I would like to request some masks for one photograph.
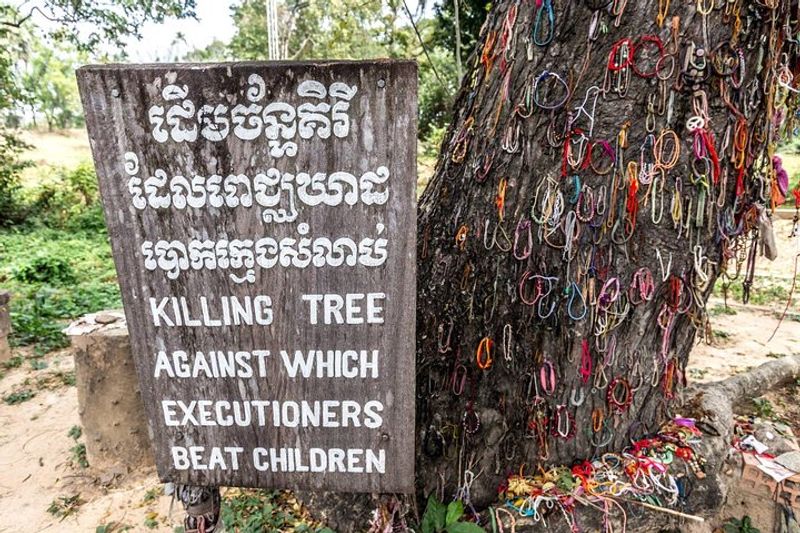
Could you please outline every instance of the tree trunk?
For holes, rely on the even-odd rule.
[[[671,404],[685,382],[684,367],[698,331],[706,331],[705,303],[720,272],[739,272],[746,254],[757,254],[759,219],[776,187],[771,155],[783,118],[775,77],[783,51],[795,55],[795,46],[783,40],[783,24],[791,24],[789,3],[727,2],[703,15],[712,2],[616,2],[555,2],[553,38],[549,43],[548,0],[494,3],[457,99],[455,113],[438,165],[419,205],[417,472],[420,493],[434,492],[446,500],[467,495],[476,508],[492,503],[508,473],[542,464],[570,464],[602,452],[621,450],[631,440],[656,430],[671,413]]]
[[[771,157],[786,117],[792,117],[794,97],[776,83],[778,74],[790,85],[797,47],[784,37],[795,32],[797,4],[777,0],[676,2],[649,0],[634,2],[526,0],[494,3],[467,68],[435,174],[420,201],[418,239],[417,439],[417,497],[433,493],[446,502],[458,497],[479,510],[493,502],[509,473],[534,470],[538,465],[569,464],[608,451],[621,451],[630,441],[655,431],[669,417],[686,381],[684,369],[697,333],[707,331],[705,304],[718,275],[743,276],[746,290],[753,274],[749,264],[772,233],[766,213],[782,196]],[[353,512],[335,525],[343,530],[364,529],[363,515]]]

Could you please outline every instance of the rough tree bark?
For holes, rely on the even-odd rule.
[[[705,330],[705,302],[722,266],[734,273],[747,249],[758,244],[758,226],[753,219],[768,203],[773,184],[769,147],[777,137],[775,78],[782,54],[795,46],[783,42],[783,24],[789,21],[790,5],[726,2],[703,15],[714,3],[640,1],[628,6],[618,19],[611,11],[625,2],[555,2],[553,41],[544,47],[529,43],[532,33],[542,43],[549,1],[539,2],[501,2],[493,6],[456,104],[456,113],[434,177],[424,194],[419,209],[418,378],[418,474],[421,490],[451,497],[463,482],[466,468],[478,475],[469,492],[476,507],[494,501],[500,481],[522,465],[571,463],[604,450],[620,450],[632,438],[657,430],[670,412],[670,400],[685,381],[683,371],[697,332]],[[550,426],[574,416],[575,435],[564,439],[535,426],[537,411],[546,414]],[[624,38],[633,40],[631,66],[616,72],[629,82],[626,91],[614,91],[614,65],[623,66]],[[618,397],[624,397],[625,381],[638,386],[629,407],[612,408],[608,387],[616,378]],[[563,88],[545,73],[557,73],[569,87],[569,100],[552,112],[534,103],[559,103]],[[605,413],[606,429],[592,432],[592,412]],[[651,299],[639,292],[650,273],[654,281]],[[673,133],[679,138],[680,155],[672,167]],[[495,344],[489,368],[484,356],[488,338]],[[583,313],[579,291],[588,304],[585,318],[576,321]],[[741,9],[738,33],[734,10]],[[735,141],[737,126],[744,152]],[[676,189],[683,211],[677,212]],[[741,78],[740,56],[746,64]]]
[[[695,2],[600,0],[578,1],[525,0],[493,3],[462,84],[435,174],[420,202],[418,245],[417,453],[418,496],[435,493],[447,502],[458,495],[479,509],[497,500],[497,489],[509,473],[546,464],[565,464],[624,447],[630,440],[654,431],[669,417],[686,381],[683,370],[698,333],[706,331],[705,302],[718,275],[741,276],[747,289],[752,271],[744,266],[770,238],[768,211],[785,192],[772,163],[773,148],[793,111],[785,106],[795,98],[778,80],[791,84],[797,49],[791,38],[798,22],[796,1],[699,0]],[[351,506],[352,530],[364,527]],[[634,391],[629,405],[624,401],[628,384]]]

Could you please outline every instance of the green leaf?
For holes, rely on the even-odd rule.
[[[464,512],[463,503],[459,499],[448,504],[446,513],[445,526],[449,526],[457,522]]]
[[[468,522],[457,522],[450,525],[446,528],[447,533],[486,533],[486,531],[481,527],[474,523]]]
[[[431,494],[428,499],[426,508],[422,522],[422,533],[436,533],[443,530],[445,527],[447,508],[436,499],[435,495]]]

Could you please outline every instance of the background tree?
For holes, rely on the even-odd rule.
[[[420,108],[419,135],[421,139],[430,139],[429,147],[437,146],[448,120],[458,81],[450,47],[442,45],[436,40],[439,31],[438,20],[424,15],[424,3],[416,13],[407,12],[402,0],[383,0],[379,2],[364,2],[360,0],[288,0],[279,4],[280,36],[283,57],[296,60],[325,59],[367,59],[383,57],[417,59],[420,69]],[[236,32],[227,47],[215,42],[204,50],[193,52],[189,57],[203,59],[266,60],[268,55],[265,8],[263,0],[245,0],[231,7]],[[409,17],[413,17],[424,47],[415,33]]]
[[[81,126],[83,122],[82,112],[74,72],[77,67],[86,62],[86,57],[81,57],[68,45],[61,43],[45,44],[33,35],[27,45],[27,52],[19,66],[18,78],[22,89],[24,102],[30,103],[34,122],[38,113],[44,115],[49,130]]]
[[[393,1],[376,3],[345,0],[289,0],[279,4],[279,28],[282,57],[298,60],[316,58],[369,58],[384,55],[391,51],[390,43],[402,38],[396,34],[401,30],[393,24],[397,17],[397,10],[392,8]],[[267,55],[266,14],[263,0],[243,0],[241,4],[232,5],[232,17],[237,31],[230,44],[232,55],[241,59],[264,59]],[[387,7],[385,18],[382,7]]]
[[[458,19],[460,30],[462,63],[465,63],[474,49],[482,26],[491,8],[492,3],[485,0],[442,0],[433,4],[433,7],[437,22],[434,43],[451,51],[454,58],[456,53],[455,37],[456,31],[455,18],[456,2],[458,5]]]
[[[0,227],[16,222],[23,216],[16,200],[20,191],[19,174],[24,166],[19,160],[19,155],[26,147],[9,128],[16,126],[19,117],[10,111],[21,96],[19,88],[14,77],[15,54],[19,49],[18,43],[11,39],[9,30],[0,25]],[[0,18],[4,14],[6,7],[0,3]]]
[[[170,17],[181,18],[194,17],[195,0],[156,0],[145,2],[137,0],[114,0],[110,2],[100,2],[96,0],[40,0],[11,4],[0,0],[0,227],[22,220],[24,209],[18,197],[20,188],[19,173],[24,166],[18,158],[25,147],[12,128],[18,124],[19,116],[13,107],[25,98],[22,81],[15,71],[18,57],[25,52],[25,38],[38,18],[47,21],[48,30],[41,31],[49,43],[70,43],[83,52],[96,51],[104,44],[121,47],[128,36],[139,37],[142,25],[147,21],[162,22]],[[63,77],[54,85],[59,89],[46,97],[58,102],[63,94],[65,81]],[[59,120],[65,119],[67,115],[59,114],[52,117]],[[52,73],[57,79],[64,71]],[[67,105],[68,97],[58,105]]]

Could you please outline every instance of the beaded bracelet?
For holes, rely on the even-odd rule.
[[[568,100],[570,95],[570,91],[567,83],[559,74],[545,70],[535,80],[533,88],[533,93],[534,103],[541,108],[548,110],[555,110],[561,108]],[[545,102],[544,100],[540,95],[540,86],[544,86],[546,81],[551,79],[555,79],[557,83],[561,85],[564,92],[562,100],[555,100],[552,102]]]
[[[595,214],[595,202],[593,189],[589,186],[584,184],[579,195],[578,201],[574,210],[578,219],[582,222],[586,223],[591,222]]]
[[[633,41],[629,38],[623,38],[613,44],[609,56],[607,67],[608,71],[614,72],[618,72],[630,66],[633,60],[634,50],[633,51],[634,46]]]
[[[569,411],[567,405],[564,404],[560,404],[556,406],[551,427],[551,432],[552,436],[565,440],[569,440],[574,436],[576,428],[573,415]]]
[[[480,428],[481,424],[479,416],[474,410],[472,402],[468,402],[467,407],[465,411],[462,416],[462,425],[466,433],[471,434],[475,434]]]

